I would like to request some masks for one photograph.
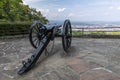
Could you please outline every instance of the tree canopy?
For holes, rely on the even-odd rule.
[[[1,0],[0,3],[0,21],[13,21],[11,22],[20,21],[30,21],[39,20],[44,23],[47,23],[49,21],[46,19],[47,18],[43,16],[40,11],[38,11],[34,8],[30,8],[29,5],[27,5],[23,4],[23,1],[21,0]]]

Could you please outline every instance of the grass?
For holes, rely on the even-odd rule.
[[[120,32],[106,32],[106,34],[113,35],[120,35]]]
[[[82,36],[84,34],[80,31],[72,31],[72,35],[75,36]]]
[[[104,31],[93,31],[95,32],[91,31],[93,32],[88,31],[88,32],[77,31],[73,31],[72,34],[74,36],[81,36],[86,34],[91,35],[120,35],[120,31],[118,32],[114,31],[110,32]]]

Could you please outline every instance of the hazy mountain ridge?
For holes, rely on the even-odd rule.
[[[102,26],[100,27],[105,26],[120,26],[120,21],[108,21],[110,22],[106,21],[85,21],[87,22],[83,21],[85,22],[81,21],[71,21],[71,24],[75,26],[94,26],[92,27],[97,26]],[[51,24],[63,24],[64,21],[55,20],[51,20],[50,23]]]

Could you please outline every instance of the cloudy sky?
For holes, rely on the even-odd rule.
[[[67,18],[71,19],[73,21],[120,21],[120,0],[24,0],[24,4],[28,4],[31,7],[36,8],[36,9],[41,11],[43,15],[49,19],[50,20],[63,20]]]

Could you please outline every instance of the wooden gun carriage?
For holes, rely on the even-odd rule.
[[[72,40],[72,29],[71,25],[70,20],[65,20],[63,25],[44,25],[40,22],[38,21],[35,22],[30,26],[29,37],[30,42],[33,47],[36,48],[36,49],[32,55],[28,60],[23,62],[23,66],[21,68],[18,72],[19,76],[20,75],[26,72],[32,68],[41,55],[48,45],[51,40],[52,42],[55,38],[56,37],[62,37],[62,42],[63,48],[65,52],[68,52],[69,47],[70,48]]]

